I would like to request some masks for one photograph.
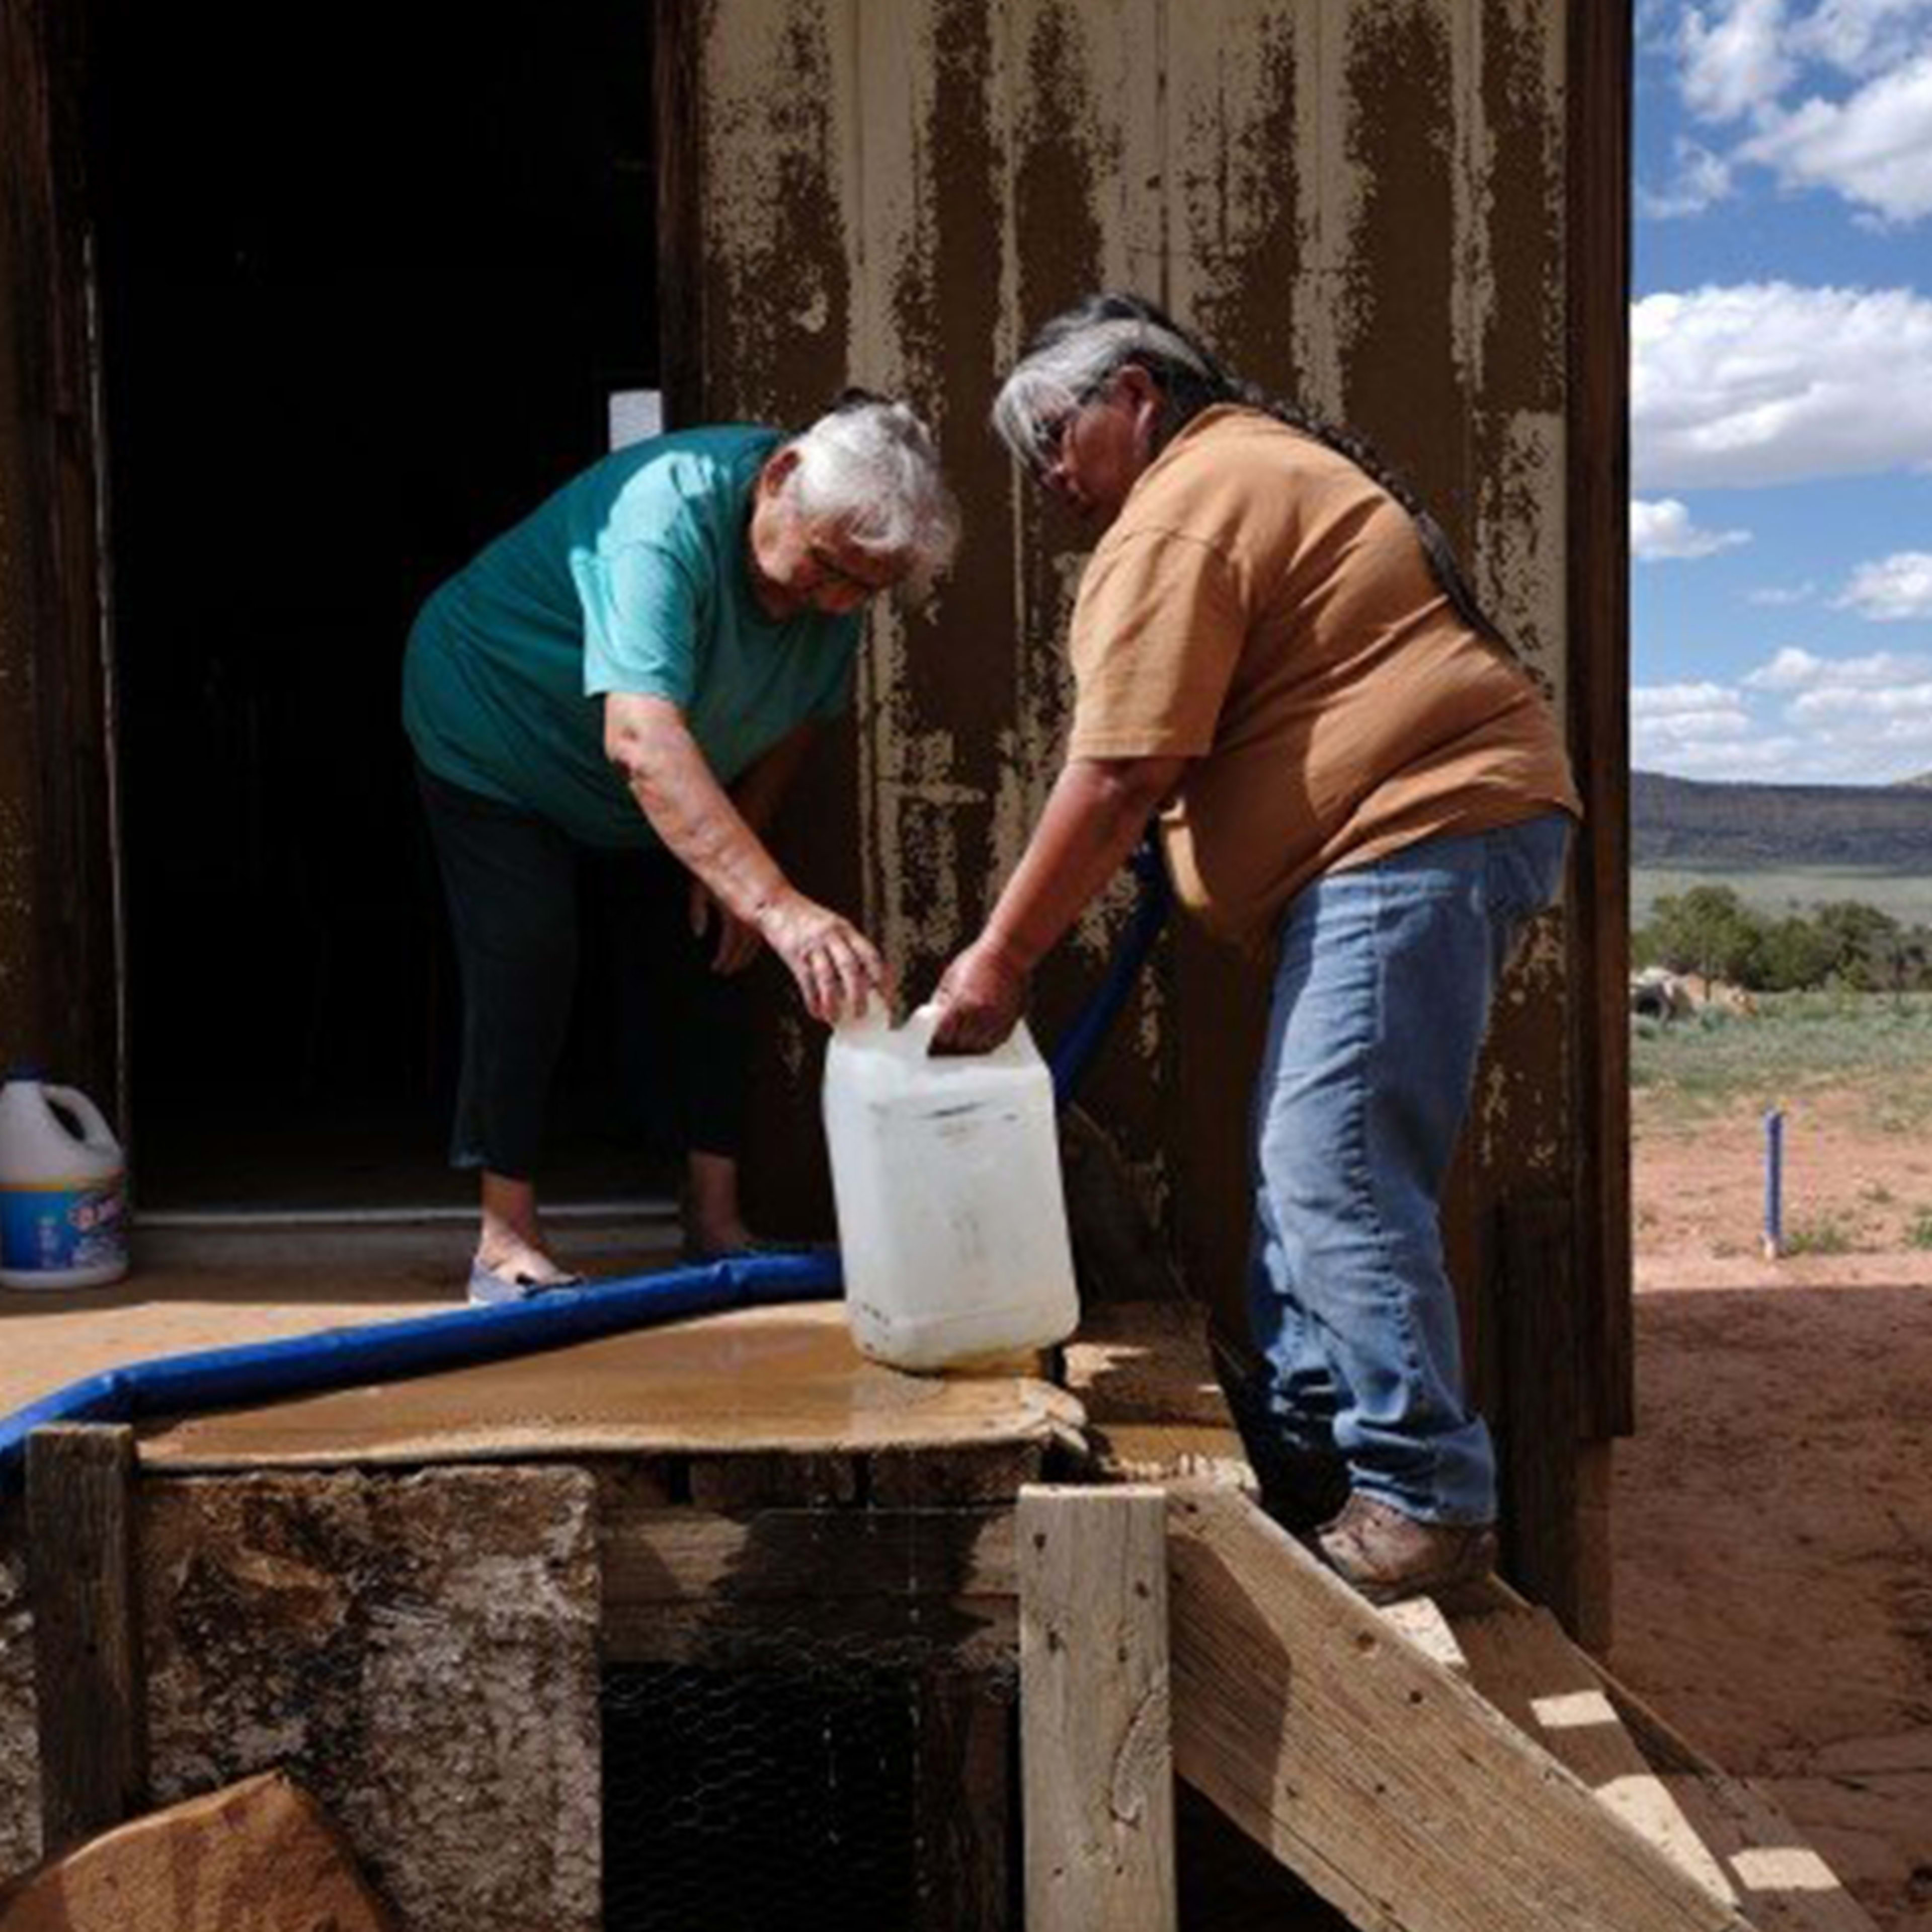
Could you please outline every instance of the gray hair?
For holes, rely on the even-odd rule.
[[[1070,412],[1096,396],[1120,368],[1140,366],[1156,377],[1166,416],[1184,409],[1191,416],[1208,400],[1230,399],[1232,381],[1211,357],[1180,328],[1154,314],[1105,314],[1096,302],[1057,320],[1042,332],[1003,384],[992,408],[993,427],[1007,448],[1028,468],[1037,472],[1052,458],[1060,427]],[[1163,421],[1157,426],[1156,440],[1162,443],[1178,424]]]
[[[1266,394],[1226,368],[1198,338],[1143,296],[1126,291],[1094,294],[1042,327],[1002,387],[992,409],[994,429],[1012,453],[1037,477],[1050,464],[1069,412],[1096,397],[1119,370],[1130,364],[1143,368],[1153,380],[1159,399],[1150,448],[1156,455],[1180,429],[1208,407],[1232,402],[1259,410],[1346,458],[1408,512],[1432,572],[1458,614],[1470,628],[1508,650],[1514,650],[1474,594],[1443,530],[1411,488],[1358,436],[1293,404]]]
[[[784,446],[798,458],[783,487],[785,500],[803,517],[836,524],[849,541],[866,551],[908,560],[907,586],[915,596],[922,596],[950,562],[958,542],[960,520],[957,503],[940,470],[935,440],[919,416],[906,404],[861,392],[848,392],[806,430]]]

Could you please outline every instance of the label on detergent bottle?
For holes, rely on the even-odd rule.
[[[123,1258],[124,1200],[122,1179],[118,1177],[55,1188],[0,1187],[0,1266],[25,1272],[58,1273],[118,1262]]]

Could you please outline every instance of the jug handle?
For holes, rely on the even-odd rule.
[[[118,1144],[106,1120],[92,1101],[76,1088],[50,1084],[43,1087],[43,1094],[49,1102],[71,1114],[81,1124],[82,1143],[88,1147],[110,1152],[118,1150]]]
[[[932,1042],[943,1012],[938,1003],[929,1001],[914,1009],[902,1030],[910,1037],[917,1055],[922,1058],[929,1055]]]

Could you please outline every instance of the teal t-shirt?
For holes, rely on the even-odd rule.
[[[728,784],[800,723],[836,713],[848,703],[860,620],[806,610],[775,622],[755,602],[749,575],[747,526],[751,486],[779,436],[760,427],[727,426],[678,432],[614,452],[573,479],[430,595],[413,624],[404,663],[404,724],[419,759],[438,778],[542,815],[582,842],[606,848],[650,844],[656,835],[604,752],[602,695],[615,692],[660,697],[677,704],[716,778]]]

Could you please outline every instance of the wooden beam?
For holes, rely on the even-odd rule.
[[[26,1470],[28,1552],[33,1616],[44,1853],[50,1857],[146,1808],[147,1800],[146,1690],[140,1636],[133,1513],[134,1434],[128,1426],[56,1425],[35,1430],[28,1438]]]
[[[1080,1400],[1087,1417],[1088,1462],[1096,1477],[1106,1480],[1163,1484],[1202,1483],[1257,1494],[1258,1485],[1221,1385],[1210,1340],[1208,1311],[1198,1304],[1172,1300],[1113,1303],[1085,1309],[1079,1334],[1064,1350],[1063,1385]]]
[[[1457,1618],[1454,1629],[1475,1688],[1522,1731],[1568,1768],[1605,1804],[1712,1894],[1734,1904],[1740,1901],[1723,1870],[1627,1730],[1591,1666],[1546,1610],[1523,1604]]]
[[[952,1664],[922,1672],[920,1682],[914,1802],[917,1856],[914,1932],[1003,1932],[1012,1922],[1009,1848],[1013,1817],[1011,1758],[1013,1726],[1012,1702],[988,1675],[967,1672]]]
[[[1628,994],[1629,810],[1628,394],[1633,8],[1630,0],[1567,0],[1565,176],[1567,687],[1570,750],[1585,818],[1574,844],[1567,912],[1569,1047],[1574,1069],[1578,1330],[1585,1343],[1584,1434],[1590,1439],[1631,1433],[1634,1426]]]
[[[646,1505],[613,1514],[602,1526],[605,1612],[635,1605],[1012,1595],[1016,1589],[1012,1512],[996,1508],[906,1511],[770,1508],[737,1516]]]
[[[1170,1526],[1175,1760],[1181,1774],[1357,1924],[1384,1932],[1741,1932],[1748,1922],[1693,1881],[1471,1689],[1409,1642],[1251,1504],[1218,1492],[1194,1490],[1173,1497]]]
[[[1022,1492],[1016,1512],[1021,1626],[1022,1762],[1025,1853],[1025,1922],[1030,1932],[1168,1932],[1177,1924],[1168,1684],[1166,1493],[1150,1486],[1030,1488]]]
[[[1763,1790],[1724,1772],[1631,1690],[1586,1654],[1582,1660],[1592,1670],[1648,1763],[1660,1774],[1705,1844],[1723,1864],[1754,1924],[1765,1932],[1879,1932],[1876,1922],[1855,1899],[1786,1814]]]
[[[699,90],[700,23],[690,0],[654,0],[652,57],[655,153],[657,202],[657,271],[661,385],[667,429],[686,429],[706,420],[701,268],[704,239],[702,227],[700,174],[702,133]]]
[[[1579,1628],[1580,1572],[1579,1461],[1582,1398],[1576,1298],[1579,1291],[1573,1204],[1568,1199],[1544,1198],[1504,1202],[1497,1210],[1496,1308],[1501,1332],[1504,1402],[1498,1421],[1504,1570],[1526,1595],[1551,1609],[1573,1632]]]

